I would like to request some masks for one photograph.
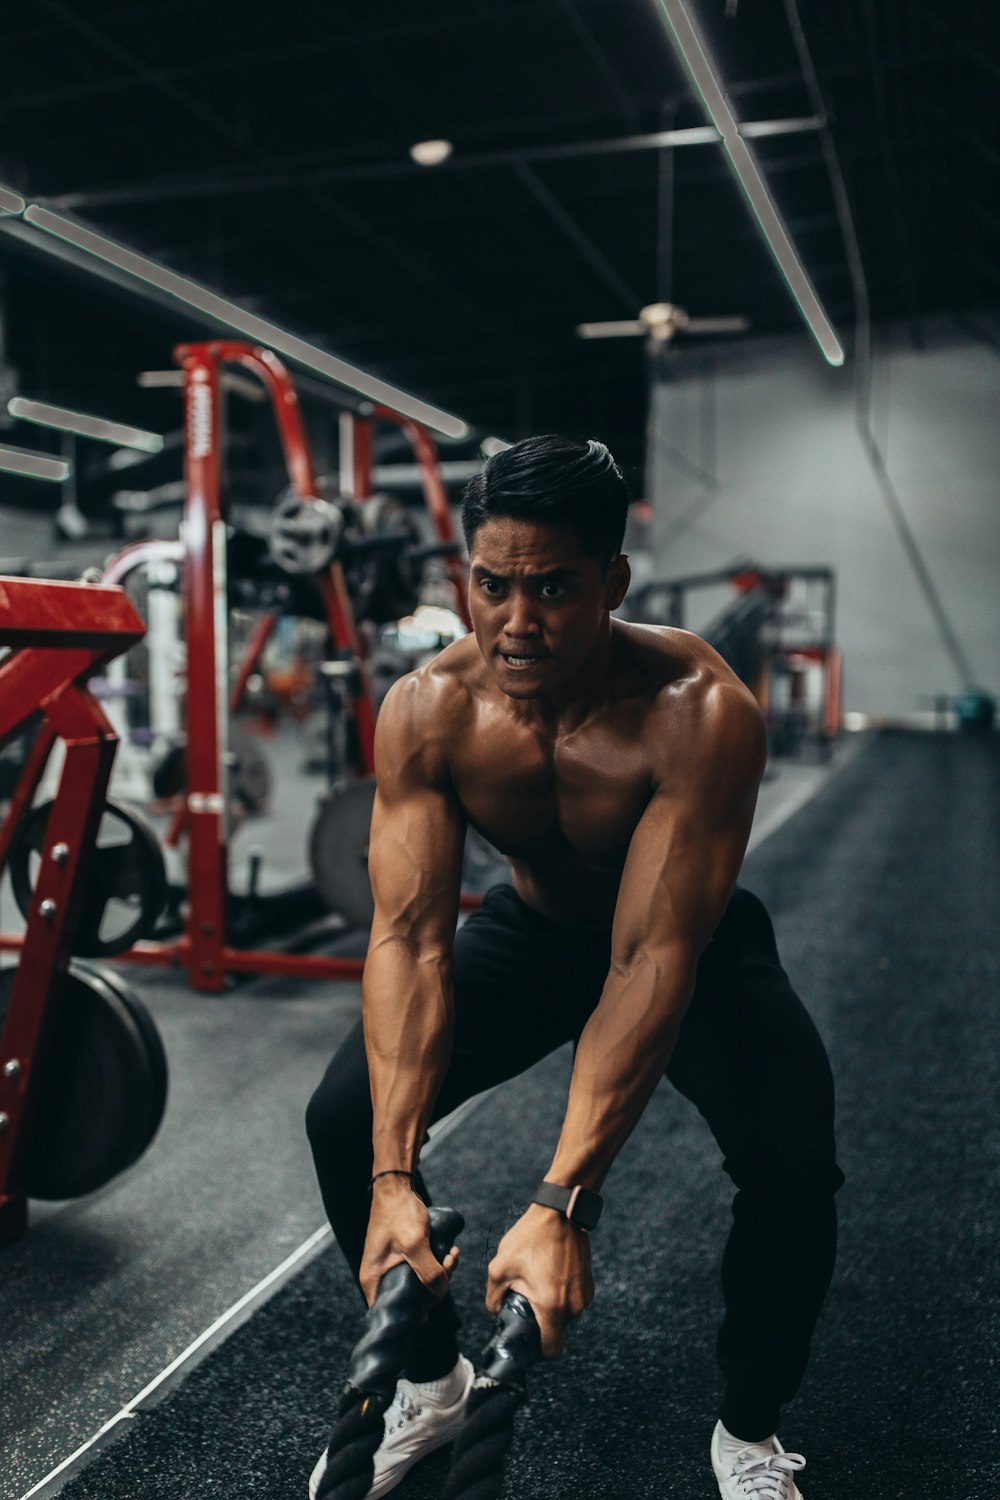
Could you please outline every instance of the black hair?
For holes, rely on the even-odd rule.
[[[492,517],[509,517],[565,527],[576,534],[584,551],[605,567],[621,553],[630,497],[628,486],[607,447],[596,439],[581,441],[554,434],[526,438],[489,458],[481,473],[469,481],[463,494],[462,527],[469,550],[480,523]]]

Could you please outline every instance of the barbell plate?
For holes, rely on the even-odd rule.
[[[154,1138],[162,1121],[168,1094],[168,1064],[164,1045],[154,1018],[146,1005],[121,975],[108,965],[77,962],[73,964],[74,971],[82,974],[90,981],[108,987],[122,1004],[135,1025],[145,1047],[151,1081],[148,1118],[137,1138],[135,1161],[140,1156]]]
[[[72,952],[85,957],[109,956],[127,951],[136,941],[151,934],[167,900],[168,888],[162,851],[154,829],[136,811],[108,801],[105,807],[92,858],[78,876],[83,883],[83,897]],[[47,831],[52,802],[45,802],[31,809],[17,826],[9,851],[9,869],[12,889],[22,916],[29,917],[40,862],[47,843]]]
[[[374,908],[367,868],[367,860],[371,818],[375,792],[375,780],[370,779],[338,785],[322,802],[310,834],[310,865],[318,892],[330,910],[341,913],[352,927],[366,928],[371,925]]]
[[[422,539],[419,527],[412,513],[400,502],[390,495],[376,495],[362,503],[361,514],[368,536],[400,535],[407,538],[401,549],[376,555],[374,577],[364,602],[364,616],[378,623],[393,621],[410,614],[417,607],[424,565],[408,555],[411,549],[419,547]]]
[[[29,1197],[51,1200],[71,1199],[96,1190],[138,1159],[155,1134],[163,1114],[166,1097],[165,1069],[159,1070],[157,1055],[119,995],[97,975],[71,964],[34,1080],[34,1113],[22,1160],[21,1181]],[[0,1026],[6,1017],[15,970],[0,972]]]
[[[296,575],[313,575],[328,567],[335,555],[344,530],[343,516],[337,506],[321,498],[304,498],[292,492],[280,500],[272,514],[269,529],[269,546],[272,558],[283,571]]]

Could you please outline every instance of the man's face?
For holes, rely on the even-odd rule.
[[[630,580],[626,558],[617,558],[605,573],[595,559],[584,552],[575,533],[569,529],[501,516],[484,520],[474,535],[470,556],[470,609],[477,640],[488,668],[499,688],[511,698],[526,699],[555,695],[586,685],[586,669],[606,638],[609,612],[621,603]]]

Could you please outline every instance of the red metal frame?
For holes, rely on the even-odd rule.
[[[179,346],[174,354],[185,375],[185,625],[187,645],[187,719],[189,730],[186,753],[189,911],[185,934],[175,943],[137,945],[128,958],[146,962],[172,961],[187,967],[193,987],[212,993],[223,990],[227,973],[291,973],[331,978],[356,978],[363,971],[362,960],[318,958],[232,948],[225,940],[228,893],[228,804],[225,757],[229,703],[226,642],[227,602],[225,532],[221,493],[220,375],[222,366],[235,363],[257,375],[268,391],[292,487],[304,500],[316,499],[317,487],[297,395],[287,371],[272,352],[232,340]],[[335,562],[319,580],[335,647],[349,651],[359,661],[359,684],[354,704],[361,772],[371,774],[374,769],[374,711],[364,671],[351,605],[340,566]],[[263,625],[255,637],[253,659],[260,654],[266,635]]]
[[[25,1231],[28,1205],[19,1174],[34,1106],[36,1069],[58,1010],[85,884],[78,877],[94,847],[118,739],[84,680],[100,665],[142,639],[146,629],[120,588],[0,578],[0,645],[15,648],[0,664],[0,744],[17,734],[40,708],[44,717],[0,832],[0,870],[9,849],[13,829],[31,801],[57,737],[66,743],[65,760],[49,819],[36,885],[24,937],[0,943],[1,947],[21,950],[0,1045],[0,1243],[7,1243]]]
[[[148,965],[174,964],[187,970],[192,987],[205,992],[222,992],[228,973],[269,973],[319,979],[357,979],[363,973],[364,960],[235,948],[226,942],[228,891],[228,803],[225,753],[229,710],[239,701],[272,626],[262,621],[247,649],[232,694],[228,687],[226,555],[222,486],[221,367],[236,364],[258,376],[268,391],[292,487],[304,500],[316,499],[317,487],[297,395],[287,371],[271,351],[237,341],[223,340],[178,346],[173,352],[184,373],[186,494],[183,545],[168,544],[176,561],[183,555],[187,657],[187,794],[166,838],[173,844],[187,828],[189,908],[184,933],[173,942],[140,941],[120,959]],[[438,537],[447,543],[457,540],[432,438],[423,428],[388,408],[376,407],[369,416],[352,419],[354,498],[365,499],[371,494],[372,420],[392,421],[404,430],[420,465],[426,504]],[[350,599],[339,563],[319,578],[332,642],[356,661],[358,685],[353,703],[360,773],[373,775],[375,716]],[[139,542],[124,549],[107,568],[116,581],[147,559],[164,555],[162,542]],[[463,566],[457,557],[446,560],[461,616],[470,627]],[[29,805],[46,759],[41,757],[29,790],[26,767],[20,812]],[[21,938],[0,935],[0,951],[20,947]],[[478,905],[480,897],[463,896],[463,907]]]
[[[423,493],[427,510],[440,542],[451,543],[458,540],[445,487],[441,476],[436,446],[428,431],[418,423],[387,407],[375,405],[369,415],[353,417],[352,448],[353,498],[361,502],[372,494],[373,424],[376,420],[391,422],[401,428],[412,448],[420,470]],[[467,573],[461,558],[457,555],[445,558],[446,571],[455,591],[457,610],[468,630],[473,630],[467,595]]]

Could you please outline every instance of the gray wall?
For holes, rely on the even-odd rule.
[[[52,559],[58,555],[58,545],[53,536],[52,514],[49,506],[41,507],[38,512],[4,505],[2,495],[4,476],[0,475],[0,558]]]
[[[655,573],[663,577],[722,567],[741,557],[767,564],[829,564],[836,570],[839,595],[838,639],[845,655],[845,709],[901,717],[925,708],[928,694],[959,692],[964,686],[946,652],[880,493],[854,426],[854,370],[828,368],[804,331],[801,336],[736,343],[709,357],[691,340],[672,357],[673,378],[658,381],[651,401],[649,494],[655,505]],[[872,425],[911,527],[980,686],[1000,693],[1000,361],[992,348],[944,324],[925,326],[926,348],[914,351],[899,329],[882,330],[875,344]],[[726,590],[693,600],[688,625],[697,631],[728,599]]]

